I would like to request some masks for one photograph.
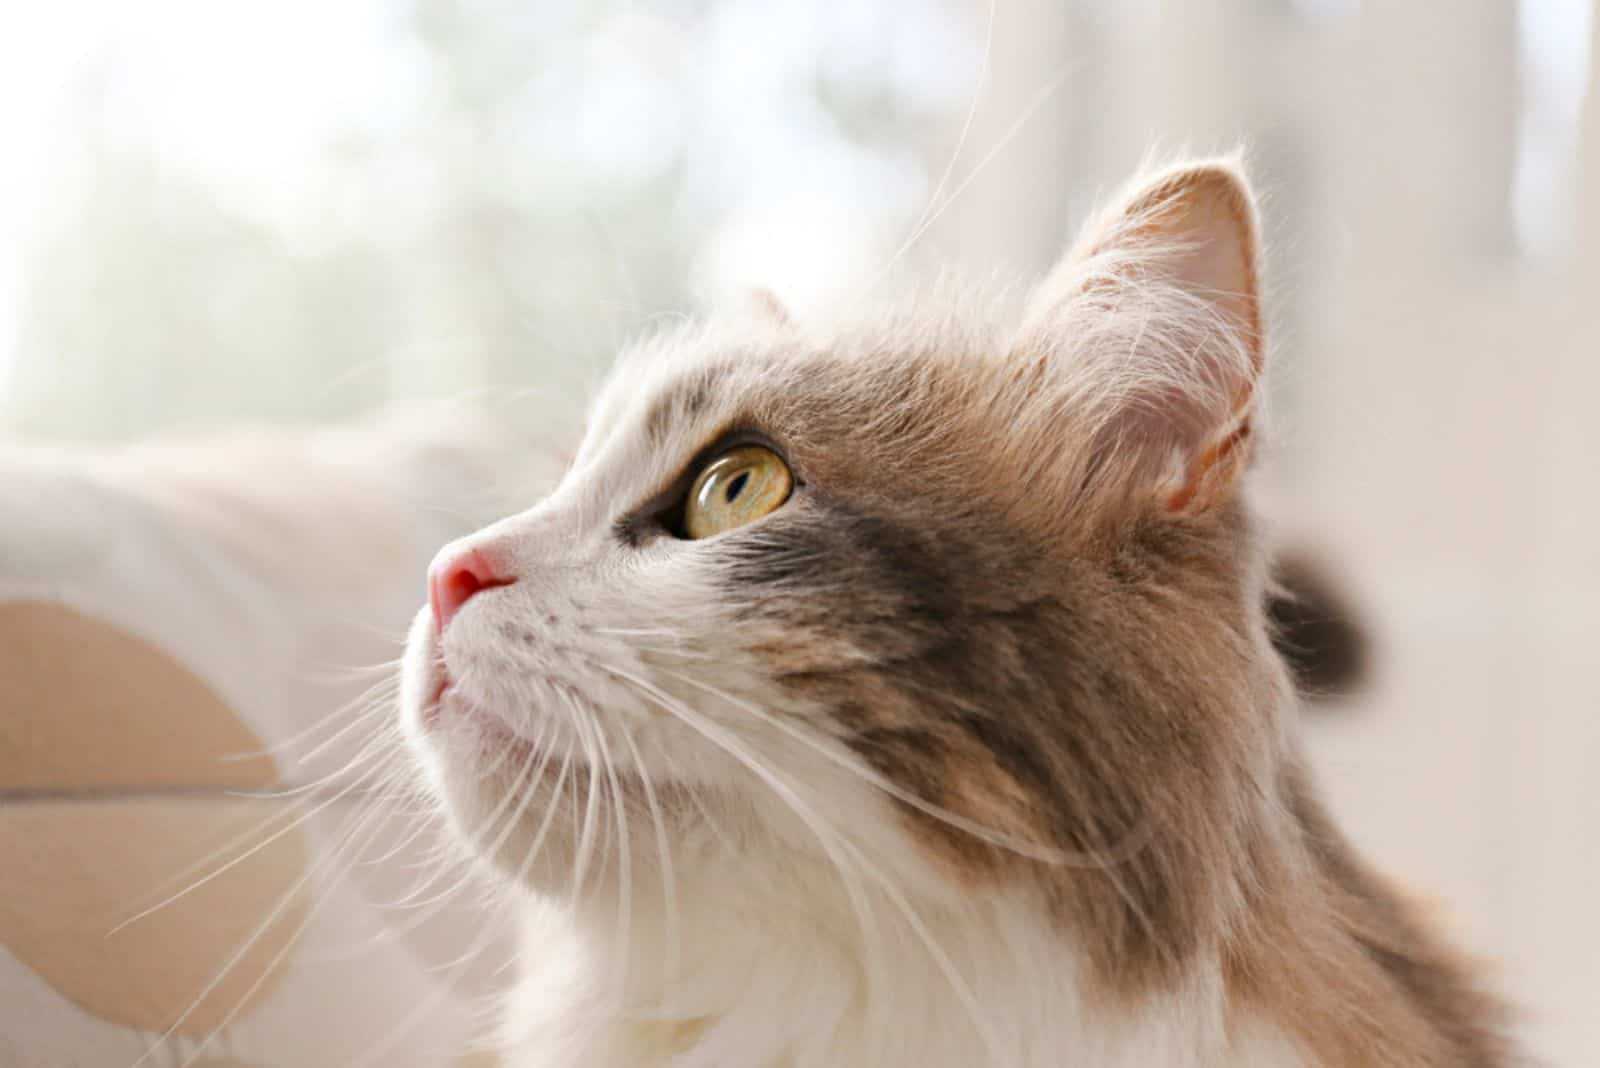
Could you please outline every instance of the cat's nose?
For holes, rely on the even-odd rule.
[[[442,634],[445,627],[466,602],[483,589],[509,585],[515,582],[515,578],[499,573],[480,550],[469,547],[446,546],[433,560],[428,573],[428,592],[437,634]]]

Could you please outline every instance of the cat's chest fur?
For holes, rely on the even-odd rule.
[[[727,1068],[841,1068],[847,1066],[938,1068],[1007,1065],[1017,1068],[1148,1068],[1153,1065],[1187,1068],[1224,1064],[1246,1068],[1294,1068],[1311,1063],[1282,1032],[1266,1021],[1231,1015],[1219,972],[1200,967],[1180,987],[1130,1003],[1092,988],[1070,945],[1044,920],[1015,907],[977,909],[957,923],[923,914],[914,926],[893,904],[872,908],[871,936],[842,910],[831,921],[797,898],[791,912],[776,906],[758,916],[734,902],[683,909],[675,932],[678,975],[669,985],[650,978],[669,949],[661,911],[645,906],[635,914],[627,942],[554,909],[530,907],[521,936],[522,974],[505,1007],[502,1049],[508,1068]],[[618,969],[635,980],[620,998],[615,990]]]

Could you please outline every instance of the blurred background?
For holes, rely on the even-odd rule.
[[[802,316],[941,264],[981,277],[1024,277],[1047,267],[1080,217],[1145,158],[1243,146],[1265,198],[1273,313],[1275,443],[1264,479],[1286,527],[1323,548],[1371,622],[1381,660],[1366,694],[1312,721],[1314,759],[1354,835],[1386,867],[1443,896],[1525,1006],[1530,1035],[1553,1064],[1591,1064],[1600,1044],[1600,706],[1594,603],[1600,592],[1600,86],[1597,19],[1588,0],[1123,0],[890,0],[742,2],[292,0],[250,5],[187,0],[59,0],[0,10],[0,430],[21,441],[113,442],[261,423],[325,424],[401,400],[539,388],[580,401],[621,343],[664,316],[702,311],[764,284]]]

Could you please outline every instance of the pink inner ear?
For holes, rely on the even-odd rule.
[[[1262,360],[1253,214],[1245,194],[1234,175],[1218,171],[1201,172],[1192,184],[1177,191],[1169,218],[1157,222],[1157,229],[1179,241],[1185,249],[1175,265],[1176,280],[1188,291],[1210,302],[1249,349],[1255,372],[1260,370]],[[1239,400],[1246,404],[1254,382],[1245,382]]]
[[[1214,445],[1202,451],[1190,464],[1182,485],[1171,492],[1163,503],[1168,511],[1176,513],[1203,511],[1225,492],[1248,459],[1251,428],[1247,417],[1235,430],[1224,436]]]
[[[1135,198],[1111,233],[1112,252],[1118,239],[1133,245],[1147,241],[1160,261],[1155,270],[1195,302],[1196,324],[1178,332],[1190,342],[1168,353],[1167,380],[1149,411],[1139,417],[1146,432],[1176,448],[1182,458],[1178,484],[1163,488],[1160,499],[1169,511],[1201,511],[1224,497],[1249,457],[1250,411],[1263,362],[1257,274],[1254,212],[1246,186],[1232,168],[1205,164],[1168,175]]]
[[[1064,409],[1090,413],[1100,428],[1093,467],[1131,497],[1179,511],[1197,511],[1223,499],[1249,456],[1250,413],[1263,363],[1254,210],[1245,180],[1228,163],[1203,163],[1168,171],[1143,184],[1093,230],[1080,255],[1067,258],[1037,292],[1029,313],[1030,336],[1047,352],[1060,352],[1073,395]]]
[[[1134,500],[1191,512],[1223,499],[1249,456],[1250,415],[1264,361],[1258,291],[1255,213],[1245,180],[1229,162],[1204,162],[1167,171],[1146,181],[1088,230],[1086,237],[1037,288],[1028,306],[1013,358],[1037,361],[1042,378],[1059,389],[1049,400],[1052,415],[1094,429],[1082,459],[1077,484]]]

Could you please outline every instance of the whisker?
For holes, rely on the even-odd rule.
[[[859,851],[849,843],[840,843],[855,859],[859,869],[865,872],[890,899],[927,950],[967,1012],[989,1054],[988,1064],[1001,1064],[1011,1060],[1000,1055],[1001,1043],[971,988],[949,955],[933,936],[924,919],[907,900],[899,887],[862,857]]]
[[[482,852],[488,856],[495,856],[515,828],[527,804],[524,791],[530,782],[537,782],[544,768],[550,751],[539,746],[532,746],[519,773],[490,814],[483,821],[480,830],[466,837],[469,842],[478,843],[481,835],[492,830],[502,815],[507,814],[514,803],[521,802],[517,811],[508,815],[492,842]],[[425,899],[415,900],[409,896],[401,901],[408,908],[421,908],[447,900],[471,880],[472,872],[469,866],[466,874],[454,884],[442,891]],[[413,894],[431,885],[432,880],[423,883]]]
[[[381,769],[379,765],[335,794],[300,814],[290,823],[274,832],[237,856],[176,892],[120,922],[104,936],[110,938],[133,924],[180,900],[214,880],[298,828],[348,795],[364,780]]]
[[[598,816],[600,767],[594,744],[584,718],[574,719],[574,727],[584,749],[584,757],[589,769],[589,779],[582,817],[582,825],[574,862],[573,885],[570,904],[575,906],[581,896],[595,848],[596,821]]]
[[[252,750],[224,754],[217,759],[224,763],[237,763],[287,753],[306,739],[340,718],[353,715],[358,719],[364,719],[381,708],[386,710],[392,702],[384,697],[386,693],[390,698],[399,686],[399,678],[390,672],[388,676],[374,683],[361,693],[316,719],[313,723],[273,743]],[[370,701],[371,706],[360,712],[351,711]]]
[[[226,790],[226,794],[232,797],[255,800],[278,800],[303,796],[326,790],[338,780],[375,756],[389,756],[403,749],[404,742],[397,728],[380,727],[345,764],[310,781],[276,790]]]
[[[822,744],[801,729],[755,705],[692,677],[662,668],[664,674],[727,702],[807,746],[831,762],[892,797],[943,823],[963,831],[984,842],[1034,860],[1069,867],[1100,870],[1125,862],[1148,845],[1153,833],[1147,825],[1140,834],[1130,834],[1127,842],[1105,856],[1078,853],[1021,841],[928,801],[873,770]]]
[[[179,1029],[202,1003],[210,996],[264,934],[270,930],[307,885],[331,864],[338,852],[331,851],[312,863],[278,900],[262,922],[237,946],[232,954],[192,999],[187,1007],[129,1068],[138,1068],[147,1063],[158,1050],[166,1048]],[[294,946],[317,912],[314,907],[309,909],[283,946],[263,970],[258,978],[233,1006],[207,1038],[201,1041],[181,1064],[188,1065],[201,1053],[215,1035],[226,1028],[236,1014]],[[358,817],[350,815],[341,829],[348,828]]]
[[[363,1055],[350,1062],[347,1068],[367,1068],[384,1055],[451,991],[468,966],[476,962],[497,933],[492,925],[486,924],[472,945],[455,960],[446,964],[446,976],[416,1010]],[[559,805],[552,803],[547,810],[528,852],[512,882],[513,886],[520,885],[530,870],[541,849]],[[554,794],[558,798],[570,772],[576,741],[575,737],[568,741]],[[520,821],[532,799],[537,796],[537,791],[529,791],[514,819]],[[511,954],[495,975],[515,961]],[[441,969],[429,969],[436,973]]]
[[[841,850],[851,860],[853,871],[866,873],[889,898],[925,947],[963,1005],[991,1057],[990,1063],[1003,1063],[1008,1059],[997,1055],[1003,1046],[983,1013],[975,995],[948,954],[932,935],[925,922],[890,879],[864,859],[860,851],[827,824],[826,820],[801,801],[794,788],[775,770],[763,766],[741,747],[724,736],[722,731],[649,683],[612,666],[594,662],[593,666],[631,683],[741,762],[773,789],[812,830],[843,878],[847,870],[835,850]],[[853,878],[846,881],[847,892],[859,895],[859,886],[852,892]],[[880,971],[869,983],[884,983]],[[860,907],[856,905],[858,922],[864,922]]]
[[[987,87],[993,55],[994,33],[998,4],[998,0],[990,0],[987,13],[983,48],[979,71],[956,144],[947,163],[903,245],[883,270],[887,271],[920,235],[931,214],[937,209],[942,209],[940,199],[966,147],[984,91]]]
[[[723,825],[721,819],[710,809],[702,795],[702,791],[688,786],[681,767],[666,750],[661,750],[654,755],[666,764],[670,775],[676,781],[685,784],[684,792],[694,806],[704,824],[710,828],[724,848],[731,852],[737,849],[736,841]]]
[[[633,758],[654,828],[659,861],[661,866],[665,936],[663,980],[670,999],[673,995],[673,984],[680,967],[680,954],[675,875],[665,823],[651,778],[647,772],[638,746],[630,732],[624,729],[621,734]],[[673,1016],[670,1000],[663,1010],[668,1017]]]
[[[385,716],[392,714],[393,700],[391,698],[383,701],[375,701],[374,706],[352,718],[350,722],[331,736],[296,758],[297,763],[306,764],[316,759],[318,755],[335,745],[352,731],[360,727],[376,714],[380,713]]]
[[[591,666],[634,687],[660,707],[722,749],[763,782],[798,816],[815,837],[837,872],[867,945],[882,947],[882,940],[869,899],[839,853],[840,836],[798,794],[793,786],[772,768],[766,766],[720,728],[652,684],[625,670],[589,659]],[[889,989],[877,955],[868,953],[868,989]]]
[[[159,885],[143,896],[147,899],[179,883],[255,838],[277,822],[291,819],[297,824],[307,802],[301,798],[288,805],[270,806],[271,810],[267,816],[254,822],[247,828],[180,869],[163,878]],[[105,937],[110,938],[120,927],[106,931]],[[126,919],[123,924],[134,922]]]
[[[323,878],[326,888],[309,908],[281,947],[205,1038],[201,1040],[178,1067],[189,1068],[207,1047],[223,1033],[266,981],[275,973],[289,953],[296,949],[301,938],[322,909],[337,893],[344,874],[349,868]],[[389,812],[381,821],[373,822],[376,816],[385,811],[382,805],[374,803],[367,806],[360,816],[356,826],[327,855],[308,871],[297,888],[326,864],[331,872],[339,867],[351,843],[364,834],[363,844],[354,848],[359,852],[394,815]],[[271,915],[242,947],[236,957],[219,972],[212,982],[219,982],[263,933],[270,928],[275,919]],[[209,994],[209,990],[200,994],[187,1011],[191,1011]],[[280,911],[290,896],[286,895],[274,912]],[[297,894],[298,889],[292,889],[290,895]]]
[[[864,302],[878,287],[900,261],[959,198],[965,191],[1009,145],[1046,102],[1070,79],[1073,69],[1069,66],[1048,81],[994,145],[939,207],[916,226],[908,237],[861,292],[856,303]]]
[[[621,915],[621,936],[616,954],[615,974],[619,977],[620,990],[627,991],[625,979],[629,960],[628,950],[632,939],[631,864],[631,851],[628,832],[627,805],[621,790],[609,747],[606,742],[603,725],[595,723],[592,728],[610,788],[620,847],[617,851],[619,908]],[[583,710],[569,693],[568,700],[574,716],[586,718]]]

